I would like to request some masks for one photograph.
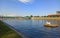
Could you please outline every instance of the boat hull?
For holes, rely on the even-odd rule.
[[[43,26],[48,27],[58,27],[58,25],[56,24],[48,25],[50,24],[46,24]]]

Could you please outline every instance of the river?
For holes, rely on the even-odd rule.
[[[14,19],[16,20],[4,20],[4,22],[5,22],[15,28],[15,29],[26,37],[29,38],[60,38],[60,26],[55,28],[45,27],[44,28],[44,24],[48,21],[54,24],[56,24],[60,25],[60,20],[20,20]]]

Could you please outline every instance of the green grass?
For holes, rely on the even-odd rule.
[[[6,25],[6,24],[1,21],[0,22],[0,38],[22,38],[22,36],[18,35],[15,31],[11,29],[7,26]]]

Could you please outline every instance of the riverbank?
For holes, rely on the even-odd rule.
[[[56,20],[60,20],[60,17],[33,17],[29,18],[25,18],[19,19],[21,18],[18,19],[17,17],[17,20]],[[1,20],[16,20],[14,17],[14,19],[8,18],[3,18],[5,19],[0,19]]]
[[[23,37],[18,34],[13,30],[9,28],[6,24],[1,21],[0,22],[0,38],[21,38]]]
[[[60,20],[60,17],[33,17],[30,19],[35,20]]]

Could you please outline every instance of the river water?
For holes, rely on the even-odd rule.
[[[4,22],[5,22],[15,28],[15,29],[26,37],[29,38],[60,38],[60,24],[60,20],[19,20],[15,19],[17,20],[4,20]],[[59,26],[59,27],[53,28],[48,27],[44,27],[44,24],[48,21],[54,24],[58,24]]]

